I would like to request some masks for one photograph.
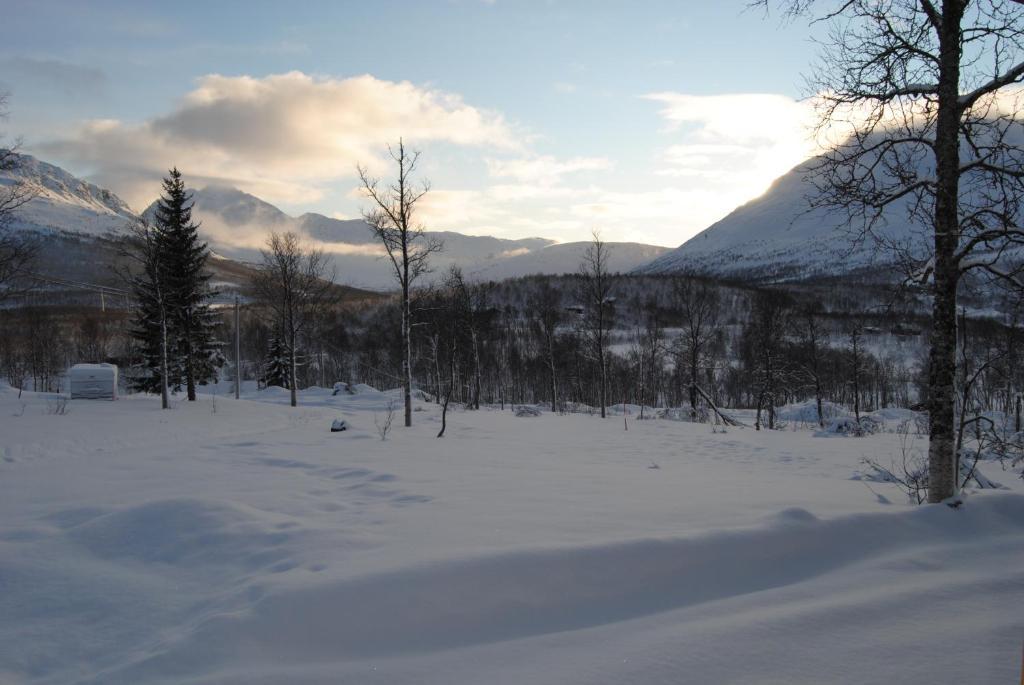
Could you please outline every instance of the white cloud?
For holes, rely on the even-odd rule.
[[[665,149],[661,157],[664,166],[656,172],[661,175],[688,179],[690,187],[726,186],[712,202],[724,208],[734,206],[763,192],[772,181],[820,150],[813,134],[815,115],[813,103],[773,94],[694,95],[681,93],[663,92],[643,96],[664,105],[659,113],[666,123],[665,133],[677,137],[677,141]]]
[[[501,160],[488,158],[487,163],[490,175],[500,178],[510,178],[529,183],[551,184],[556,183],[564,176],[575,172],[606,170],[612,167],[611,161],[603,157],[578,157],[561,160],[549,155],[522,158]]]
[[[144,205],[156,195],[159,177],[172,165],[178,165],[192,184],[217,183],[234,185],[274,202],[303,203],[319,199],[330,181],[353,176],[356,163],[365,163],[373,170],[385,170],[381,156],[384,146],[402,136],[414,144],[437,142],[514,151],[521,148],[517,134],[501,115],[466,104],[460,96],[403,82],[386,81],[367,75],[343,79],[313,77],[297,71],[262,78],[206,75],[172,112],[137,124],[108,120],[86,122],[72,137],[39,145],[45,154],[92,170],[97,181],[113,188],[134,206]]]

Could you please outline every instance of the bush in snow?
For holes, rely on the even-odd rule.
[[[352,395],[356,394],[356,390],[351,383],[344,382],[337,382],[333,384],[332,392],[332,396],[336,396],[343,392]]]
[[[825,429],[816,433],[815,435],[822,436],[840,435],[845,436],[858,436],[871,435],[879,432],[884,428],[884,424],[879,420],[870,416],[862,416],[859,421],[850,416],[844,416],[831,419]]]
[[[394,402],[389,400],[387,405],[386,412],[382,418],[378,416],[376,412],[374,414],[374,422],[381,441],[386,441],[389,432],[394,418]]]
[[[537,417],[541,415],[541,411],[535,407],[524,405],[520,405],[515,408],[515,416],[520,417]]]
[[[49,415],[65,415],[67,412],[67,405],[68,401],[66,397],[60,396],[46,399],[46,413]]]

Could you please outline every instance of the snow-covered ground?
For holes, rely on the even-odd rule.
[[[990,464],[985,474],[1010,489],[969,494],[962,508],[908,506],[895,486],[852,479],[865,455],[884,462],[899,452],[898,435],[824,439],[806,431],[712,433],[710,427],[665,420],[601,419],[585,415],[517,417],[510,411],[451,412],[447,437],[437,440],[437,408],[421,403],[412,429],[403,429],[399,410],[386,442],[375,427],[396,395],[362,387],[353,395],[312,389],[293,410],[282,391],[246,392],[247,399],[206,395],[162,413],[156,398],[133,396],[114,402],[71,401],[64,415],[51,397],[0,390],[0,683],[650,683],[1009,683],[1019,678],[1024,617],[1024,483]],[[340,417],[351,426],[345,433],[327,430]]]

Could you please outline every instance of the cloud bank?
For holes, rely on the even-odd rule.
[[[679,140],[664,149],[659,175],[684,179],[701,179],[708,184],[728,186],[730,200],[734,197],[750,199],[766,190],[770,182],[820,150],[812,134],[815,115],[813,103],[773,94],[696,95],[661,91],[643,96],[662,105],[660,115],[667,124],[663,132]]]
[[[140,210],[158,195],[161,175],[174,164],[183,170],[191,186],[232,185],[273,203],[299,206],[341,197],[346,215],[356,214],[363,197],[355,192],[355,164],[366,164],[373,175],[391,176],[385,145],[402,137],[415,146],[431,146],[427,162],[450,173],[443,187],[437,186],[424,198],[419,219],[429,228],[508,237],[540,236],[562,240],[582,240],[598,227],[616,239],[676,245],[765,190],[772,181],[817,151],[811,132],[815,114],[813,104],[774,94],[699,95],[660,91],[641,96],[657,106],[663,126],[653,147],[631,168],[622,168],[606,155],[556,157],[536,150],[533,139],[498,113],[468,104],[460,95],[402,81],[383,80],[367,75],[336,79],[293,72],[262,77],[206,75],[167,113],[134,123],[111,119],[87,121],[69,136],[37,146],[44,155],[83,171]],[[237,230],[222,237],[249,247],[263,236],[241,236]]]
[[[115,120],[95,120],[84,123],[72,136],[39,145],[43,153],[91,170],[98,183],[116,188],[132,206],[143,206],[156,196],[161,173],[174,164],[186,170],[192,184],[213,183],[235,185],[273,202],[311,202],[321,197],[330,181],[351,177],[358,162],[383,171],[381,153],[385,144],[402,136],[415,144],[441,141],[462,146],[479,146],[500,150],[519,149],[516,132],[499,114],[468,105],[457,95],[402,82],[386,81],[367,75],[341,79],[315,77],[297,71],[264,77],[208,75],[202,78],[171,113],[136,124]]]

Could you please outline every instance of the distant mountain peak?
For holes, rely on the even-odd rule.
[[[30,202],[18,208],[15,214],[14,226],[22,230],[55,231],[100,235],[121,231],[137,217],[130,207],[114,193],[77,177],[61,168],[26,154],[19,154],[16,168],[0,172],[0,186],[24,182],[34,191],[34,197]]]
[[[129,206],[115,194],[110,191],[83,180],[55,165],[48,163],[28,154],[17,154],[18,163],[14,168],[6,171],[0,171],[0,184],[6,185],[18,182],[28,183],[36,193],[36,198],[33,202],[46,201],[71,203],[103,213],[108,213],[126,219],[134,218],[134,214]]]

